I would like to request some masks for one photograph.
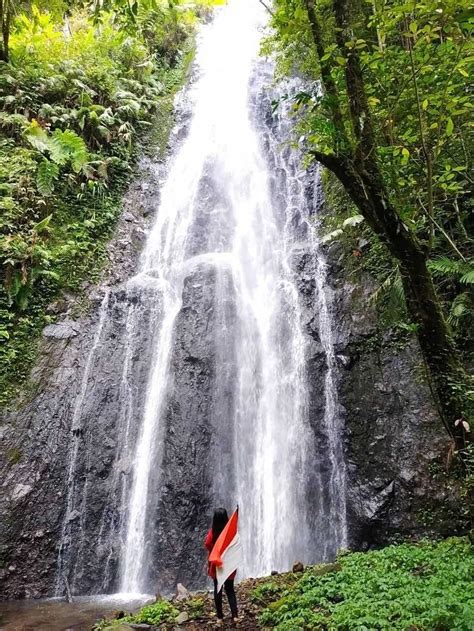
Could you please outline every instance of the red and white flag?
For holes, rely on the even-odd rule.
[[[217,591],[219,592],[224,583],[239,566],[242,561],[242,550],[238,532],[238,509],[234,512],[216,541],[209,557],[209,561],[214,564],[216,569]]]

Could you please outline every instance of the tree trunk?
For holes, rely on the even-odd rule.
[[[403,222],[390,200],[378,162],[376,140],[367,99],[362,69],[357,48],[345,45],[355,39],[351,22],[352,0],[332,0],[336,24],[335,39],[341,54],[345,59],[344,71],[350,118],[355,142],[353,148],[342,154],[335,149],[335,155],[327,155],[313,150],[313,155],[336,175],[372,229],[386,244],[391,254],[398,262],[404,288],[408,313],[417,328],[417,335],[429,374],[430,382],[442,420],[450,435],[455,438],[457,447],[463,447],[465,440],[465,431],[461,421],[469,414],[466,392],[470,386],[469,378],[465,372],[441,309],[427,264],[427,252],[415,236]],[[321,36],[322,30],[312,0],[306,0],[306,6],[317,53],[323,70]],[[320,75],[325,89],[333,98],[338,99],[326,66]],[[332,111],[341,112],[337,102]]]
[[[0,60],[5,62],[9,62],[9,42],[11,19],[11,11],[12,9],[10,0],[0,0],[0,21],[2,32],[2,41],[0,45]]]

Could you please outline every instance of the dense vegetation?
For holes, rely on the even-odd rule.
[[[266,51],[276,54],[282,74],[298,71],[315,87],[298,93],[293,103],[300,120],[301,141],[309,159],[319,160],[339,181],[339,199],[345,194],[350,217],[344,225],[333,226],[333,237],[363,221],[386,273],[380,280],[381,294],[396,293],[405,311],[405,326],[418,335],[435,399],[454,446],[461,449],[469,439],[473,389],[465,368],[473,359],[467,352],[462,358],[459,348],[472,351],[472,317],[474,272],[472,230],[472,95],[467,78],[472,74],[474,55],[472,40],[473,16],[468,2],[429,0],[418,2],[399,0],[395,2],[347,0],[276,0],[271,11],[274,31],[265,44]]]
[[[0,7],[3,28],[9,15],[10,22],[7,55],[5,45],[0,56],[9,60],[0,64],[0,403],[9,401],[27,375],[35,354],[37,334],[53,317],[47,306],[61,294],[78,290],[83,282],[93,280],[104,258],[105,245],[120,211],[120,197],[135,159],[137,142],[147,134],[153,142],[164,148],[171,115],[173,93],[181,83],[191,51],[190,37],[196,20],[209,3],[205,0],[189,3],[148,0],[141,2],[65,2],[58,0],[32,4],[3,0]]]
[[[436,543],[426,541],[418,544],[402,544],[364,553],[342,553],[335,563],[310,567],[302,574],[289,573],[241,583],[238,587],[238,598],[243,614],[242,629],[273,628],[283,631],[310,629],[349,631],[404,631],[411,629],[419,631],[446,630],[468,631],[474,627],[474,559],[472,547],[466,538],[452,538]],[[124,622],[145,623],[173,629],[180,611],[187,613],[188,629],[208,628],[213,619],[211,594],[207,598],[197,597],[181,602],[161,600],[145,607],[136,614],[113,621],[103,621],[95,627],[99,631],[116,628]]]
[[[430,629],[467,631],[474,626],[474,559],[471,546],[466,540],[452,538],[437,544],[426,542],[417,545],[407,544],[389,547],[373,552],[342,555],[330,571],[326,573],[317,568],[308,570],[298,583],[267,608],[260,617],[261,625],[274,626],[281,631],[292,631],[296,629],[383,630]]]

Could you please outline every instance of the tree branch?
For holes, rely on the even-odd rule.
[[[272,17],[275,15],[274,11],[268,6],[264,0],[259,0],[260,4],[265,8]]]
[[[344,168],[345,161],[340,158],[334,155],[326,154],[320,151],[311,149],[308,153],[312,156],[325,167],[331,171],[337,176]]]
[[[336,23],[336,41],[342,55],[345,59],[345,78],[353,131],[358,143],[356,155],[363,163],[375,150],[375,141],[370,112],[365,91],[359,55],[355,47],[349,50],[345,43],[352,39],[352,31],[350,27],[349,12],[349,0],[333,0],[333,7]]]
[[[320,65],[322,86],[329,99],[329,104],[332,118],[336,131],[338,141],[346,150],[349,146],[349,144],[345,129],[344,122],[340,106],[340,102],[337,87],[331,72],[330,61],[324,59],[325,53],[321,26],[315,10],[315,0],[304,0],[306,7],[312,35]]]

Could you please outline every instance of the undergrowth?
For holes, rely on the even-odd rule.
[[[56,317],[47,307],[61,296],[80,291],[84,283],[97,281],[105,260],[106,246],[121,210],[121,197],[126,187],[144,138],[148,138],[147,145],[163,152],[172,122],[173,95],[182,84],[192,53],[192,37],[197,16],[210,4],[207,0],[198,0],[192,4],[175,3],[167,9],[149,9],[139,15],[133,33],[121,28],[113,14],[104,12],[98,25],[86,9],[76,10],[64,23],[61,16],[40,11],[35,6],[17,17],[11,34],[9,63],[0,64],[0,405],[7,405],[22,390],[37,353],[39,331]]]
[[[466,538],[453,538],[437,543],[403,544],[365,553],[342,554],[339,558],[340,570],[319,575],[316,567],[307,570],[298,583],[265,609],[259,618],[262,626],[271,626],[283,631],[295,631],[299,629],[322,629],[344,631],[392,630],[443,631],[468,631],[474,628],[474,557],[472,547]]]

